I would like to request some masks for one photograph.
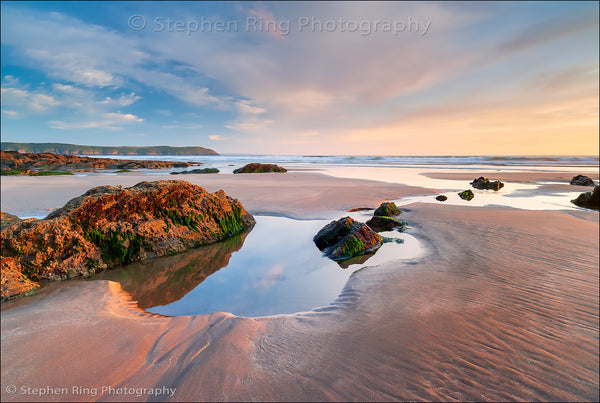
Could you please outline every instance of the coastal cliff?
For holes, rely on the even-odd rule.
[[[17,151],[23,153],[53,153],[65,155],[219,155],[213,150],[208,148],[195,146],[187,147],[157,146],[142,146],[138,147],[128,146],[92,146],[56,143],[29,143],[1,142],[1,151]]]

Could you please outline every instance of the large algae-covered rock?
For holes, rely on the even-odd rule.
[[[480,177],[475,179],[470,183],[474,188],[482,190],[492,190],[497,191],[503,187],[504,187],[504,183],[498,180],[494,181],[490,181],[490,179],[484,177]]]
[[[244,208],[240,202],[227,196],[223,191],[209,193],[202,188],[184,181],[141,182],[133,187],[124,189],[108,186],[97,187],[74,199],[42,220],[24,220],[3,230],[0,244],[2,257],[14,258],[16,269],[33,282],[43,279],[59,280],[82,275],[86,276],[103,269],[160,256],[175,254],[186,249],[222,240],[254,224],[254,219]],[[2,298],[9,297],[5,293],[3,285]]]
[[[345,217],[329,223],[318,232],[313,239],[315,245],[329,257],[333,260],[345,260],[377,249],[383,244],[383,238],[369,228],[366,224],[355,221],[349,217]]]
[[[283,173],[288,171],[286,169],[275,164],[250,163],[244,166],[233,171],[234,174],[243,173],[258,173],[275,172],[279,172]]]
[[[589,209],[600,210],[600,185],[596,185],[592,192],[588,192],[582,193],[575,199],[570,201],[574,204],[580,207],[588,208]]]

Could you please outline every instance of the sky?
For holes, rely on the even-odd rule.
[[[599,155],[599,11],[597,2],[244,2],[1,2],[1,141],[69,143],[91,145],[148,145],[205,146],[222,153],[333,155]]]

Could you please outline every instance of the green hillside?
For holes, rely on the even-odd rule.
[[[51,153],[69,155],[219,155],[214,150],[202,147],[143,146],[138,147],[132,146],[91,146],[55,143],[27,143],[1,142],[1,151],[17,151],[25,153],[43,153],[47,152]]]

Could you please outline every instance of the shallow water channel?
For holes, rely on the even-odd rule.
[[[380,264],[391,260],[415,258],[423,252],[419,243],[411,234],[394,231],[381,233],[382,236],[403,239],[403,243],[392,242],[386,243],[371,257],[365,256],[356,263],[344,268],[322,255],[311,239],[330,220],[297,220],[283,217],[255,216],[256,224],[251,231],[236,235],[222,242],[197,248],[174,256],[159,258],[146,263],[138,262],[119,269],[107,271],[93,278],[116,281],[137,301],[139,306],[149,312],[171,316],[195,315],[216,312],[229,312],[239,316],[254,317],[302,312],[329,305],[337,298],[352,273],[362,267]],[[362,217],[351,214],[364,222],[369,216]]]

